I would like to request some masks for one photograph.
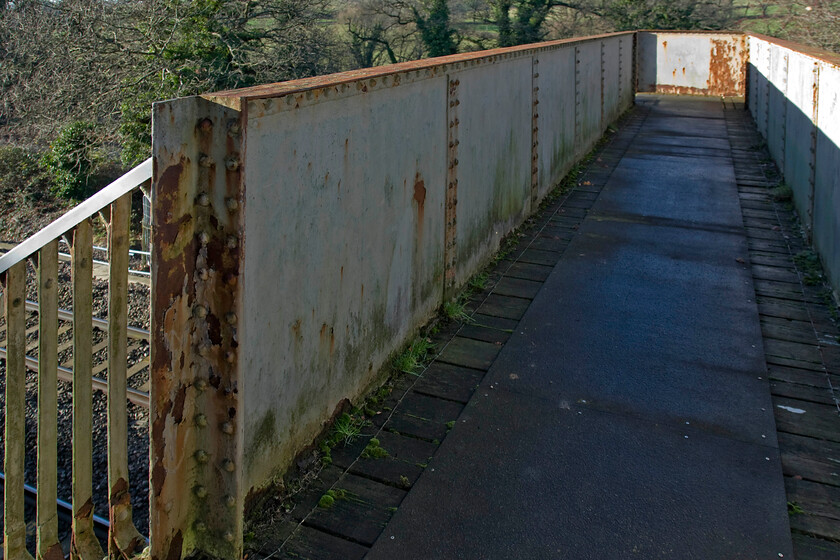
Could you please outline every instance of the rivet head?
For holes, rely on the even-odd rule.
[[[233,533],[229,532],[226,532],[224,536],[224,539],[228,542],[233,542],[234,538],[234,537]]]
[[[202,532],[206,531],[206,525],[202,522],[196,522],[194,525],[194,529],[198,532]]]
[[[203,414],[199,414],[195,416],[195,422],[196,426],[201,427],[206,427],[207,425],[207,419],[205,415]]]
[[[226,238],[226,244],[227,248],[231,249],[235,249],[236,248],[238,244],[238,240],[236,236],[231,235]]]
[[[238,121],[234,120],[230,120],[228,127],[228,133],[232,136],[236,136],[240,134],[241,129]]]
[[[232,472],[231,473],[235,471],[235,464],[232,460],[228,459],[225,459],[222,464],[223,469],[228,472]]]
[[[208,118],[204,118],[199,121],[199,129],[203,132],[208,132],[212,129],[213,125],[212,119]]]
[[[233,325],[237,324],[237,315],[232,312],[228,312],[225,317],[228,324]]]
[[[232,423],[230,422],[227,422],[223,423],[221,428],[223,432],[224,433],[230,435],[234,433],[234,427]]]
[[[202,245],[206,245],[209,242],[210,238],[209,234],[206,232],[201,232],[198,237],[199,237],[199,240]]]
[[[237,282],[237,278],[235,274],[229,273],[227,273],[224,278],[225,283],[230,286],[234,286]]]
[[[206,268],[202,268],[198,270],[198,277],[202,280],[207,280],[209,276],[208,270]]]
[[[198,197],[197,199],[197,203],[201,206],[205,207],[209,206],[210,203],[210,199],[207,193],[201,193]]]
[[[203,391],[207,388],[207,384],[206,380],[199,378],[201,379],[197,379],[194,383],[195,388],[199,391]]]
[[[206,463],[209,459],[209,455],[206,451],[202,450],[198,450],[195,454],[195,458],[197,462],[202,464]]]
[[[207,489],[203,486],[199,485],[194,488],[194,492],[197,497],[201,498],[205,498],[207,495]]]
[[[238,207],[238,201],[234,198],[230,197],[226,199],[226,206],[229,211],[235,211]]]
[[[227,495],[225,499],[225,502],[227,506],[231,508],[235,507],[236,503],[235,497],[231,495]]]
[[[233,363],[235,360],[235,355],[234,353],[229,351],[230,352],[226,352],[225,356],[225,360],[229,363]]]
[[[201,154],[198,162],[200,167],[208,168],[212,166],[214,162],[212,158],[209,155]]]
[[[239,162],[238,158],[230,157],[225,160],[225,165],[226,169],[230,171],[234,171],[238,169],[239,167]]]
[[[205,318],[207,315],[207,308],[201,305],[198,305],[194,308],[193,313],[194,317],[201,319]]]

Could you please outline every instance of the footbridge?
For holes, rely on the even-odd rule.
[[[67,548],[73,557],[250,558],[831,558],[839,554],[840,356],[835,306],[840,274],[840,57],[755,34],[638,31],[478,52],[155,103],[152,158],[0,258],[5,343],[4,558],[60,558]],[[151,326],[144,331],[129,321],[129,224],[132,193],[150,188],[152,197]],[[93,277],[93,220],[106,223],[108,278],[104,297]],[[128,442],[144,420],[150,459],[131,457]],[[57,451],[63,418],[72,418],[71,459]],[[413,354],[418,360],[390,379],[395,358]],[[308,482],[300,491],[277,482],[295,471]],[[107,430],[97,463],[97,406]],[[150,352],[146,359],[128,345],[139,331]],[[70,245],[70,262],[59,261],[59,239]],[[282,506],[260,509],[285,490]],[[452,320],[434,322],[443,306]]]

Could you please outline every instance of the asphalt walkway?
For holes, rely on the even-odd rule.
[[[752,276],[745,233],[722,105],[719,100],[682,98],[648,99],[651,109],[565,251],[423,473],[415,483],[366,557],[372,560],[411,559],[686,558],[719,559],[792,557],[786,500]]]

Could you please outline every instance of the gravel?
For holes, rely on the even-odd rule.
[[[128,402],[128,457],[135,524],[141,533],[148,535],[148,521],[149,415],[147,410]],[[93,398],[93,498],[96,514],[108,519],[107,497],[108,493],[107,472],[107,399],[103,393],[95,390]],[[61,499],[71,502],[72,464],[72,389],[70,383],[59,381],[58,434],[58,492]],[[26,483],[36,487],[37,413],[37,372],[28,372],[26,378],[27,393],[26,412]],[[150,295],[148,286],[132,283],[129,289],[128,325],[150,330]],[[107,318],[108,281],[93,279],[93,299],[94,317]],[[69,264],[61,263],[59,269],[59,306],[65,309],[72,309],[72,292]],[[149,347],[146,341],[129,341],[128,368],[148,355]],[[29,264],[27,278],[27,299],[37,301],[35,269]],[[149,379],[148,368],[144,368],[129,380],[129,385],[138,389]],[[5,411],[5,360],[0,360],[0,404]],[[108,359],[104,348],[94,355],[94,368]],[[59,353],[59,364],[72,359],[72,352],[69,348]],[[106,333],[94,328],[94,346],[106,339]],[[59,344],[72,339],[72,327],[59,337]],[[27,319],[27,327],[37,325],[37,314],[29,313]],[[0,418],[0,441],[4,438],[5,413]],[[35,332],[27,336],[28,347],[35,339]],[[29,356],[37,356],[37,347],[33,344]],[[108,372],[103,371],[97,375],[106,379]],[[4,458],[4,444],[0,449],[0,459]],[[140,262],[134,262],[131,268],[139,268]],[[5,320],[0,317],[0,325],[5,325]],[[29,524],[33,534],[35,524]],[[6,346],[4,333],[2,345]]]

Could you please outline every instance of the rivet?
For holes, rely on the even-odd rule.
[[[232,508],[236,505],[236,501],[233,495],[227,495],[225,499],[225,502],[228,507]]]
[[[199,205],[204,207],[209,206],[210,202],[209,196],[205,193],[201,193],[198,197],[197,202]]]
[[[199,127],[203,132],[207,132],[211,130],[213,126],[213,124],[212,120],[208,118],[205,118],[199,121]]]
[[[195,416],[195,422],[196,426],[201,427],[206,427],[207,425],[207,419],[205,415],[203,414],[199,414]]]
[[[202,167],[208,168],[212,166],[214,162],[212,158],[206,154],[202,154],[199,158],[199,166]]]
[[[207,388],[207,383],[205,379],[199,378],[194,383],[194,387],[199,391],[203,391]]]
[[[209,347],[205,344],[199,344],[197,348],[197,351],[200,356],[204,357],[208,355],[209,351]]]
[[[209,276],[208,270],[205,268],[200,268],[198,271],[198,275],[201,280],[207,280]]]
[[[234,198],[231,197],[226,199],[226,206],[229,211],[235,211],[238,207],[238,201]]]
[[[199,235],[199,240],[202,245],[206,245],[209,242],[210,238],[209,234],[206,232],[202,231]]]
[[[221,428],[223,432],[224,433],[230,435],[234,433],[234,427],[232,423],[230,422],[227,422],[223,423]]]
[[[207,315],[207,310],[204,306],[200,305],[198,305],[194,308],[193,313],[194,317],[201,319],[205,318]]]
[[[203,486],[199,485],[194,488],[194,492],[197,497],[200,498],[205,498],[207,495],[207,489]]]
[[[202,522],[196,522],[194,525],[194,529],[198,532],[202,532],[206,531],[206,525]]]
[[[239,122],[235,120],[230,120],[228,126],[228,134],[235,136],[239,135],[241,130],[240,127]]]
[[[228,351],[225,355],[225,360],[229,363],[233,363],[235,359],[235,354],[232,352]]]
[[[209,459],[209,455],[206,451],[202,450],[198,450],[195,454],[195,458],[197,462],[202,464],[206,463]]]
[[[234,537],[233,533],[229,532],[226,532],[224,536],[225,540],[228,542],[233,542],[234,538]]]
[[[227,248],[231,249],[235,249],[237,247],[238,241],[237,237],[232,235],[226,238],[226,244]]]
[[[460,100],[456,99],[455,101],[455,105],[457,106],[460,105]]]
[[[228,472],[232,472],[231,473],[235,471],[235,464],[232,460],[228,459],[225,459],[222,464],[223,469]]]
[[[239,167],[239,160],[234,157],[230,157],[225,160],[225,165],[227,170],[232,171],[236,171]]]
[[[231,273],[227,273],[224,278],[225,283],[230,286],[234,286],[237,282],[237,278],[235,274]]]
[[[235,325],[237,321],[237,315],[232,312],[228,312],[225,317],[228,324],[233,325]]]

